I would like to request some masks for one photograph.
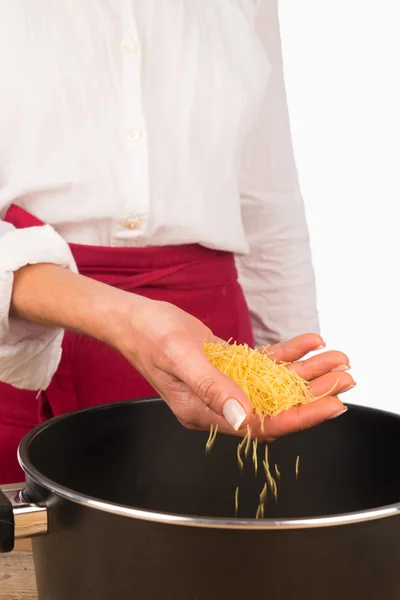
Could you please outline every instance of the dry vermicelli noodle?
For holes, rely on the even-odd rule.
[[[265,505],[267,497],[267,483],[264,483],[264,485],[260,494],[259,499],[259,503],[256,514],[255,518],[257,519],[262,518],[264,517],[264,513]]]
[[[255,517],[256,519],[260,519],[264,517],[264,505],[260,503],[257,509],[256,515]]]
[[[214,433],[214,423],[212,423],[210,427],[210,430],[208,439],[206,443],[206,454],[210,449],[210,445],[212,441]]]
[[[268,356],[268,350],[260,351],[253,349],[246,345],[214,343],[205,343],[204,348],[206,356],[215,367],[228,376],[244,391],[252,406],[254,414],[258,415],[262,421],[267,417],[275,417],[290,408],[312,402],[316,400],[309,390],[307,381],[302,378],[294,371],[288,368],[288,363],[278,363]]]
[[[268,445],[266,445],[265,450],[265,459],[263,462],[264,469],[266,477],[267,483],[269,486],[274,496],[275,500],[276,503],[277,501],[277,485],[275,480],[271,473],[269,465],[268,450]]]
[[[241,446],[242,445],[238,444],[237,449],[237,457],[240,471],[243,472],[244,464],[240,454]]]
[[[206,444],[206,453],[208,453],[211,449],[214,444],[218,430],[218,424],[211,423],[210,432],[209,437]]]
[[[255,475],[257,475],[258,468],[258,464],[257,449],[258,441],[256,437],[253,441],[253,463],[254,467]]]
[[[257,448],[258,442],[257,438],[252,440],[251,435],[251,430],[249,426],[247,426],[246,434],[242,440],[238,445],[237,450],[237,454],[239,467],[241,472],[243,472],[244,464],[242,453],[243,447],[245,447],[244,454],[245,459],[247,459],[249,455],[251,444],[252,441],[253,443],[252,459],[255,473],[257,476],[258,466]]]
[[[251,426],[247,425],[246,443],[245,452],[245,457],[248,458],[250,448],[251,440],[251,432],[250,427]]]
[[[271,358],[266,348],[261,351],[253,349],[246,345],[223,343],[205,343],[204,352],[212,364],[223,373],[228,376],[244,391],[252,406],[254,414],[260,418],[262,431],[264,431],[264,419],[273,418],[293,407],[307,404],[319,399],[311,394],[308,382],[298,375],[295,371],[288,368],[289,363],[278,363]],[[270,488],[276,503],[278,498],[278,489],[277,482],[282,478],[277,465],[274,465],[276,479],[271,472],[268,456],[268,448],[266,444],[263,466],[266,479],[265,492],[260,500],[257,511],[256,518],[263,518],[268,487]],[[244,460],[248,458],[252,439],[252,434],[248,424],[246,434],[237,445],[237,457],[240,473],[244,468]],[[253,441],[252,459],[255,475],[257,475],[258,467],[257,447],[258,441],[255,437]],[[210,429],[210,435],[206,447],[207,453],[214,443],[217,432],[217,426]],[[235,490],[235,512],[237,516],[239,504],[239,488]],[[299,455],[296,460],[295,472],[297,480],[299,473]],[[331,393],[336,387],[337,381],[332,389],[325,396]]]
[[[268,448],[268,444],[265,447],[265,457],[263,461],[264,472],[266,479],[259,498],[259,503],[255,518],[259,519],[264,517],[265,506],[267,499],[268,487],[270,488],[276,503],[278,498],[277,487],[277,483],[272,474],[269,463]],[[257,453],[258,443],[258,439],[251,439],[251,429],[248,427],[245,435],[237,446],[237,455],[240,472],[243,472],[244,466],[244,459],[246,459],[246,451],[251,445],[251,440],[253,446],[252,459],[255,475],[257,475],[258,469],[258,458]],[[212,424],[210,428],[210,433],[206,445],[206,452],[209,452],[214,444],[218,429],[218,424]],[[239,486],[236,486],[235,495],[234,501],[235,505],[235,516],[238,516],[239,506]],[[278,481],[280,479],[280,473],[276,463],[274,466]],[[298,467],[298,459],[296,462],[296,474]]]
[[[260,503],[261,503],[265,504],[267,497],[267,483],[264,483],[264,485],[260,494]]]
[[[237,450],[237,457],[240,471],[243,472],[244,464],[244,463],[243,459],[241,455],[243,447],[247,446],[247,440],[251,438],[251,434],[249,429],[247,429],[247,432],[243,439],[238,443]]]

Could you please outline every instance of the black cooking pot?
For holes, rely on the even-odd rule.
[[[281,475],[278,485],[278,503],[269,494],[263,520],[255,520],[259,495],[265,480],[262,467],[256,476],[250,459],[241,476],[236,458],[237,438],[219,435],[210,454],[204,454],[207,434],[185,430],[161,400],[149,400],[95,408],[57,418],[38,427],[24,439],[19,449],[20,461],[27,477],[25,486],[8,486],[0,501],[0,551],[11,551],[15,537],[34,536],[32,540],[39,600],[241,600],[248,598],[283,600],[400,600],[400,417],[385,412],[352,406],[345,416],[312,429],[280,439],[269,446],[271,470],[276,462]],[[239,485],[239,516],[235,519],[235,489]],[[265,448],[258,446],[258,461],[261,466]],[[298,479],[295,465],[299,454]]]

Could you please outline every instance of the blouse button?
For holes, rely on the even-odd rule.
[[[135,230],[139,229],[141,225],[141,221],[140,219],[136,217],[132,217],[125,220],[124,224],[124,228],[126,229]]]
[[[133,143],[140,141],[142,135],[141,131],[132,127],[133,128],[129,128],[126,133],[129,140]]]
[[[121,48],[122,52],[129,54],[135,53],[137,51],[138,47],[137,43],[133,41],[127,40],[123,40],[121,43]]]

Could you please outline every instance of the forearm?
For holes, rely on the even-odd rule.
[[[140,297],[132,295],[78,274],[73,273],[66,269],[56,265],[42,264],[28,265],[15,272],[10,313],[12,317],[26,320],[48,326],[60,327],[65,329],[72,330],[91,336],[111,345],[115,345],[115,341],[124,328],[124,320],[135,305],[146,301]]]

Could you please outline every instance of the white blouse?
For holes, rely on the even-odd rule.
[[[306,331],[318,331],[314,281],[307,228],[292,149],[284,85],[276,0],[54,0],[0,0],[0,218],[13,202],[37,216],[49,225],[17,231],[0,220],[0,379],[23,389],[46,388],[60,360],[63,331],[14,320],[8,317],[14,271],[27,263],[50,262],[76,269],[67,242],[124,247],[197,243],[235,253],[240,277],[252,315],[257,344],[264,345]]]

